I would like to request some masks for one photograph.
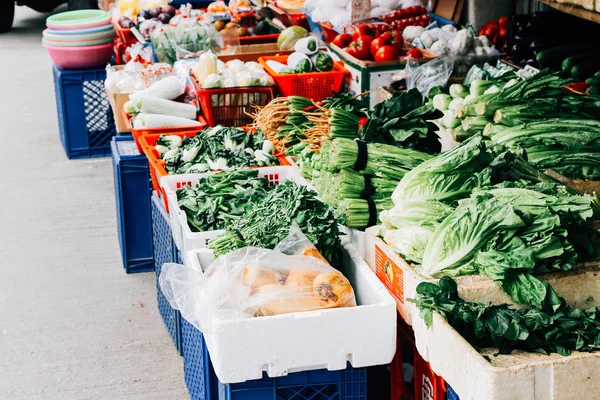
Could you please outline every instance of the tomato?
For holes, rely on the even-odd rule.
[[[341,48],[344,48],[348,46],[352,40],[352,38],[349,34],[343,33],[344,34],[340,34],[335,37],[332,43]]]
[[[409,17],[411,18],[406,19],[406,22],[407,26],[415,25],[416,23],[416,21],[414,17]]]
[[[370,47],[371,43],[375,38],[374,36],[368,35],[361,35],[359,38],[359,40],[363,42],[367,47],[370,51]]]
[[[423,55],[420,49],[416,48],[411,48],[407,53],[407,57],[413,58],[414,59],[418,59],[423,58]]]
[[[388,45],[387,46],[383,46],[379,48],[375,55],[375,61],[379,62],[397,60],[399,56],[396,48],[392,46]]]
[[[404,39],[401,33],[397,30],[392,30],[382,35],[382,37],[384,36],[389,40],[389,44],[393,46],[398,50],[401,50],[404,46]]]
[[[346,51],[347,51],[349,55],[354,57],[360,60],[367,60],[370,56],[370,41],[366,43],[362,41],[361,37],[359,37],[358,40],[351,42]]]
[[[389,36],[384,34],[378,38],[375,39],[371,42],[370,47],[371,54],[374,58],[377,52],[381,47],[390,45],[390,40]]]
[[[352,40],[355,41],[362,35],[366,35],[374,37],[375,35],[375,31],[372,27],[367,24],[363,24],[363,25],[358,26],[352,35]]]

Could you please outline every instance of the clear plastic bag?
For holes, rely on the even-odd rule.
[[[408,89],[416,88],[421,93],[426,96],[431,88],[438,86],[442,86],[446,85],[452,73],[454,65],[454,57],[445,57],[443,58],[437,58],[421,65],[420,66],[416,60],[409,60],[404,71],[405,75],[406,85]]]
[[[341,307],[352,307],[357,305],[353,289],[348,280],[338,271],[331,267],[298,227],[294,226],[287,237],[273,250],[253,247],[246,247],[217,258],[204,273],[183,265],[173,264],[164,264],[159,280],[163,293],[173,308],[178,309],[187,320],[203,332],[213,332],[213,325],[216,321],[277,315],[289,313]]]

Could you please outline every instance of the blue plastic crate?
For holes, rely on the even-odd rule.
[[[318,370],[293,373],[284,377],[270,378],[265,373],[262,379],[233,384],[223,384],[219,382],[212,368],[208,351],[201,332],[183,319],[182,324],[182,332],[184,359],[184,371],[185,381],[192,400],[367,400],[367,370],[363,368],[353,368],[349,366],[346,370],[338,371]]]
[[[446,384],[447,392],[447,400],[459,400],[459,397],[450,386]]]
[[[158,281],[163,263],[169,263],[176,262],[176,255],[170,227],[169,217],[164,207],[162,202],[154,192],[151,199],[152,213],[152,219],[153,241],[156,278],[157,300],[159,312],[169,334],[175,346],[180,353],[182,348],[181,335],[181,316],[179,311],[172,308],[163,294]]]
[[[73,159],[109,156],[111,151],[110,142],[116,131],[112,111],[105,91],[104,84],[106,73],[104,69],[82,70],[72,70],[62,69],[53,63],[53,71],[60,139],[68,158]]]
[[[182,335],[184,366],[184,379],[192,400],[198,399],[207,400],[214,400],[218,399],[218,381],[214,372],[203,337],[203,334],[186,320],[182,318]]]
[[[151,211],[150,206],[150,191],[148,163],[146,157],[138,152],[135,142],[131,138],[121,137],[114,137],[111,143],[111,148],[115,189],[115,199],[117,219],[118,238],[124,267],[127,273],[149,272],[154,270]]]

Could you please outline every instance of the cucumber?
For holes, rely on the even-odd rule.
[[[567,57],[562,62],[562,73],[569,74],[572,68],[576,65],[587,61],[591,61],[600,60],[600,54],[597,52],[590,52],[586,53],[582,53]]]
[[[593,76],[595,77],[588,78],[585,82],[591,86],[600,86],[600,76]]]
[[[594,75],[594,77],[600,77],[600,70],[598,70]]]
[[[600,87],[595,86],[592,86],[588,89],[587,93],[591,95],[600,95]]]
[[[541,68],[552,68],[556,70],[559,70],[564,59],[573,55],[594,51],[598,47],[593,45],[578,45],[576,46],[561,46],[550,48],[540,51],[536,57],[537,62]]]
[[[594,75],[600,68],[600,61],[588,61],[590,62],[585,62],[574,66],[571,70],[571,77],[582,81]]]

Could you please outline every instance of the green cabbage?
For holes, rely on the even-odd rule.
[[[293,49],[294,45],[298,40],[307,36],[309,31],[299,26],[293,26],[289,27],[282,31],[277,41],[277,48],[281,50],[288,50]]]

